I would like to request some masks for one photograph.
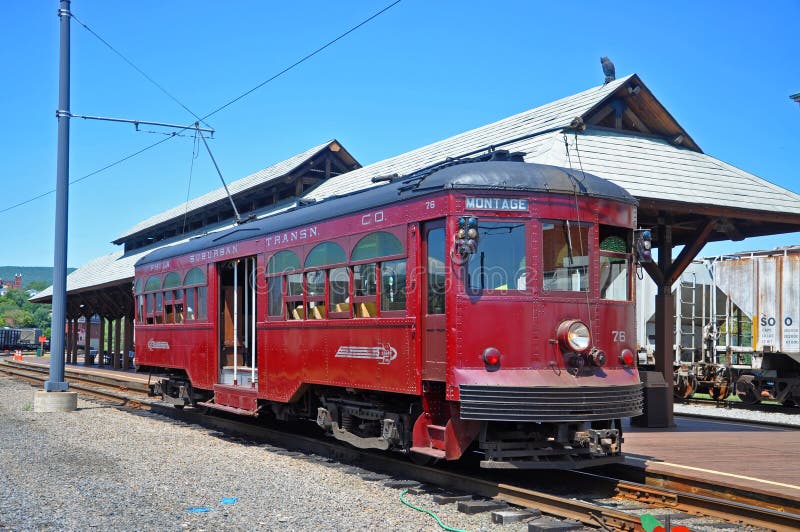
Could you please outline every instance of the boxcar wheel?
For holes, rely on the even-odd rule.
[[[736,394],[743,404],[757,404],[760,400],[753,382],[753,375],[742,375],[736,382]]]

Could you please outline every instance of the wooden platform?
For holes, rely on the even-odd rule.
[[[719,485],[740,489],[755,493],[776,494],[800,501],[800,429],[769,427],[730,421],[706,420],[675,415],[676,426],[668,429],[650,429],[630,426],[626,421],[623,428],[624,436],[623,450],[628,464],[655,473],[672,473]]]

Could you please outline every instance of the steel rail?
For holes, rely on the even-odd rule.
[[[65,380],[69,383],[70,388],[93,396],[120,401],[121,405],[137,408],[155,402],[144,393],[131,390],[120,392],[80,383],[85,382],[111,388],[123,389],[118,384],[110,384],[90,379],[81,379],[65,376]],[[48,370],[41,368],[20,368],[11,366],[7,364],[0,364],[0,373],[20,378],[33,383],[45,383],[48,379]]]
[[[800,514],[790,512],[785,508],[774,508],[697,493],[686,490],[671,489],[623,480],[608,476],[580,471],[572,471],[575,475],[584,477],[593,482],[605,482],[612,483],[619,497],[631,499],[644,504],[651,504],[671,508],[677,511],[698,515],[712,517],[778,531],[795,531],[800,529]]]
[[[80,381],[100,384],[119,388],[123,390],[130,390],[136,392],[147,393],[149,389],[146,383],[140,382],[132,381],[121,376],[105,375],[90,373],[78,370],[73,370],[68,367],[65,371],[65,376],[67,376],[75,381]],[[6,366],[24,370],[46,373],[48,370],[46,365],[42,365],[15,361],[10,359],[0,360],[0,367]]]

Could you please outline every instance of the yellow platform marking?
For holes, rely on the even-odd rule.
[[[741,479],[788,488],[800,490],[800,486],[782,483],[757,478],[734,474],[727,473],[719,471],[706,469],[690,466],[662,461],[653,461],[646,459],[634,457],[628,455],[625,459],[632,460],[637,460],[643,462],[650,462],[654,465],[663,465],[690,470],[705,473],[709,473]]]

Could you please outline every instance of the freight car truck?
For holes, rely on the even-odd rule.
[[[752,338],[751,363],[747,367],[731,365],[735,393],[743,402],[754,403],[764,400],[778,401],[786,405],[800,404],[800,245],[770,252],[757,253],[721,259],[714,264],[714,276],[716,284],[744,314],[752,320]],[[732,355],[732,349],[726,349]]]

